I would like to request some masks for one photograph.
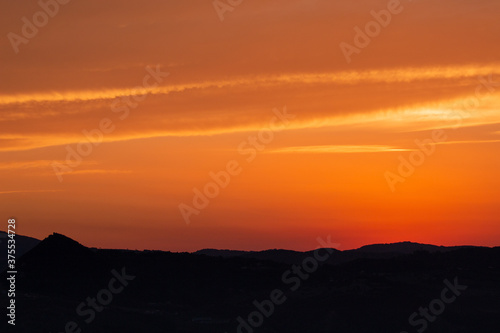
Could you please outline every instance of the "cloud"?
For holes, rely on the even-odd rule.
[[[39,168],[43,168],[50,167],[51,163],[55,162],[51,160],[34,160],[32,161],[8,162],[4,162],[0,163],[0,170],[15,170],[24,169]],[[64,161],[58,161],[56,162],[63,163],[65,162]]]
[[[0,105],[49,102],[65,102],[111,100],[123,96],[138,96],[146,94],[155,95],[166,95],[171,93],[197,89],[222,88],[241,86],[258,86],[262,87],[286,84],[300,84],[304,85],[319,84],[337,84],[350,85],[364,83],[406,83],[410,82],[437,79],[454,80],[462,78],[474,78],[495,73],[500,73],[500,66],[495,65],[465,66],[406,68],[380,70],[346,71],[323,73],[304,73],[273,75],[254,76],[235,78],[224,80],[207,81],[161,86],[154,88],[141,88],[93,90],[46,92],[23,94],[8,94],[0,95]]]
[[[11,191],[0,191],[0,194],[8,194],[25,193],[46,193],[57,192],[61,192],[64,190],[13,190]]]
[[[374,145],[360,145],[356,146],[352,145],[325,145],[321,146],[303,146],[289,147],[272,150],[267,153],[298,153],[302,154],[307,153],[311,153],[315,154],[322,153],[372,153],[389,152],[393,152],[410,151],[410,149],[406,149],[388,146]]]
[[[125,174],[132,173],[132,171],[130,170],[118,170],[98,169],[89,169],[85,170],[77,170],[64,172],[60,172],[59,174],[68,175],[79,175],[84,174],[82,175],[93,174]]]
[[[500,141],[500,140],[483,140],[479,139],[477,140],[470,140],[452,141],[448,141],[437,143],[440,144],[448,144],[452,145],[459,144],[470,144],[489,143],[499,143]]]
[[[208,136],[247,132],[256,132],[267,126],[272,115],[271,108],[247,108],[244,104],[241,109],[230,110],[233,104],[229,104],[227,112],[206,112],[196,109],[187,114],[157,108],[158,101],[131,110],[131,120],[122,120],[110,111],[98,114],[87,114],[74,118],[67,114],[64,114],[65,128],[51,120],[45,120],[46,126],[40,128],[40,121],[27,121],[18,127],[26,133],[0,134],[0,151],[18,151],[35,149],[44,147],[70,145],[89,140],[83,132],[98,129],[101,120],[110,116],[116,129],[110,133],[103,134],[102,142],[106,143],[164,137],[185,137]],[[500,99],[500,95],[485,96],[470,108],[463,108],[464,103],[470,100],[470,95],[439,102],[423,102],[418,105],[403,106],[396,108],[382,108],[377,110],[340,113],[330,109],[330,105],[324,105],[322,101],[308,109],[306,104],[298,104],[288,108],[290,113],[299,115],[287,126],[286,131],[309,129],[330,129],[334,131],[349,129],[384,131],[390,133],[398,133],[450,128],[462,128],[500,123],[500,114],[496,106]],[[30,127],[43,132],[29,131]],[[13,124],[11,131],[16,128]],[[178,102],[187,100],[183,98]]]

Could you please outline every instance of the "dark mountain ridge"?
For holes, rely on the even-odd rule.
[[[329,249],[335,253],[330,255],[326,263],[333,264],[345,263],[353,260],[369,258],[377,259],[391,258],[420,251],[431,252],[429,253],[451,251],[463,248],[474,248],[474,246],[451,246],[451,247],[417,243],[407,241],[394,243],[366,245],[357,249],[345,250]],[[236,257],[257,259],[262,260],[270,260],[283,263],[295,263],[313,254],[314,250],[304,252],[289,250],[278,249],[259,251],[221,250],[212,249],[202,249],[193,253],[225,258],[232,258]]]
[[[465,332],[493,332],[498,328],[500,315],[500,248],[474,247],[443,248],[412,243],[381,244],[350,251],[321,249],[321,255],[330,258],[319,264],[314,258],[314,251],[302,252],[282,250],[272,250],[249,253],[262,259],[247,256],[248,252],[221,251],[226,257],[217,255],[218,250],[207,250],[190,253],[90,249],[63,235],[52,234],[18,260],[18,273],[16,285],[17,322],[15,332],[64,332],[67,324],[74,321],[82,331],[94,333],[177,332],[181,333],[222,332],[252,333],[265,332],[321,332],[417,332],[409,323],[410,315],[441,296],[447,282],[468,286],[459,297],[428,325],[426,332],[460,333]],[[111,286],[117,287],[117,274],[130,277],[130,281],[103,306],[95,311],[95,318],[88,323],[76,310],[91,299],[100,299]],[[262,324],[257,328],[242,328],[240,318],[248,323],[252,313],[261,312],[256,304],[265,304],[277,290],[282,293],[283,303],[273,305],[273,311],[267,316],[262,315]],[[0,275],[2,295],[8,290],[5,273]],[[330,264],[331,258],[337,258],[336,264]]]

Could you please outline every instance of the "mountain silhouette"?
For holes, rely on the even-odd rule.
[[[433,252],[445,252],[468,247],[466,246],[454,246],[450,247],[410,242],[403,242],[384,244],[375,244],[363,246],[357,249],[347,250],[342,251],[335,249],[329,249],[335,253],[330,255],[326,262],[330,264],[338,264],[360,259],[386,259],[414,253],[418,251]],[[236,257],[257,259],[262,260],[270,260],[282,263],[297,263],[312,255],[314,251],[303,252],[279,249],[259,251],[219,250],[214,249],[202,249],[194,253],[210,256],[226,258],[232,258]]]
[[[91,256],[93,255],[92,251],[87,248],[76,241],[68,237],[58,233],[53,233],[46,238],[37,245],[35,253],[40,256],[49,256],[63,258],[77,258]],[[30,258],[33,254],[28,252],[24,259]]]
[[[314,251],[303,252],[282,250],[252,252],[221,250],[203,250],[196,253],[175,253],[160,251],[141,251],[90,249],[63,235],[52,234],[18,260],[18,274],[16,284],[17,332],[64,332],[68,322],[74,322],[83,332],[106,333],[146,332],[151,333],[252,332],[371,332],[417,332],[418,326],[412,326],[408,317],[441,297],[447,282],[467,286],[444,311],[427,323],[426,332],[495,332],[498,328],[500,313],[500,247],[438,247],[413,243],[378,244],[347,251],[320,249],[323,263],[314,259]],[[104,295],[118,273],[130,276],[130,281],[88,322],[75,311],[81,304]],[[6,276],[5,272],[0,276],[3,295],[7,291]],[[247,326],[260,314],[263,322],[257,327]],[[283,302],[268,304],[277,291]]]
[[[467,247],[469,246],[451,246],[451,247],[417,243],[407,241],[403,242],[384,244],[376,244],[366,245],[354,251],[360,252],[383,253],[389,253],[410,254],[419,251],[435,252],[442,251],[449,251]]]
[[[67,281],[73,281],[78,282],[78,292],[82,294],[88,290],[92,290],[96,283],[103,275],[102,271],[108,267],[104,259],[93,251],[74,240],[61,234],[53,233],[17,260],[17,269],[21,277],[19,284],[25,291],[37,291],[44,290],[54,294],[63,294],[69,291],[74,292],[71,288],[75,288]]]

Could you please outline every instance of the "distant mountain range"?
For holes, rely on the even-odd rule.
[[[325,263],[332,264],[338,264],[347,262],[358,259],[377,259],[392,258],[402,255],[411,254],[420,251],[432,253],[437,252],[444,252],[451,251],[463,248],[473,248],[473,246],[455,246],[449,247],[424,244],[409,242],[398,242],[398,243],[366,245],[358,249],[340,251],[336,249],[330,249],[334,252]],[[312,255],[314,251],[309,251],[303,252],[288,250],[277,249],[260,251],[242,251],[228,250],[204,249],[195,252],[195,254],[200,254],[217,257],[228,258],[240,257],[243,258],[251,258],[261,260],[270,260],[278,262],[292,264]]]
[[[476,246],[440,246],[410,242],[407,241],[395,243],[366,245],[356,249],[342,251],[335,249],[330,249],[335,252],[328,259],[325,263],[332,264],[338,264],[347,262],[358,259],[378,259],[391,258],[420,251],[432,253],[437,252],[444,252],[451,251],[463,248],[473,248]],[[298,262],[312,255],[313,251],[302,252],[298,251],[279,249],[274,249],[259,251],[251,251],[208,249],[197,250],[194,254],[205,255],[214,257],[229,258],[241,257],[262,260],[269,260],[277,262],[290,264]],[[17,256],[18,258],[41,242],[38,239],[31,237],[16,235],[16,246]],[[0,272],[6,269],[6,246],[7,234],[0,230],[0,245],[3,249],[0,258]],[[55,235],[60,236],[64,236],[59,234],[55,233],[51,237]]]
[[[427,333],[495,332],[498,328],[500,315],[500,247],[442,247],[407,242],[371,245],[349,251],[322,250],[323,254],[330,253],[329,259],[317,265],[313,261],[314,251],[302,252],[283,250],[271,250],[255,252],[205,249],[194,253],[175,253],[163,251],[137,251],[88,248],[63,235],[54,233],[39,243],[17,260],[16,300],[17,308],[16,332],[65,332],[67,327],[95,333],[134,332],[162,333],[167,332],[191,333],[218,332],[318,333],[349,332],[416,332],[415,327],[410,327],[409,316],[443,295],[444,281],[455,281],[468,287],[453,303],[446,305],[446,311],[428,323]],[[276,290],[283,292],[286,302],[274,305],[272,313],[265,316],[258,330],[249,329],[248,322],[256,311],[269,311],[269,304],[259,310],[256,304],[264,304]],[[0,294],[5,295],[8,287],[5,272],[0,275]],[[38,241],[18,236],[17,241],[29,247]],[[120,287],[118,275],[131,277],[124,288]],[[102,302],[92,310],[88,304],[93,299]],[[0,331],[7,331],[5,320],[0,323]]]

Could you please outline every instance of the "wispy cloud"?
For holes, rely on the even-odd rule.
[[[31,161],[10,162],[6,162],[0,163],[0,170],[15,170],[24,169],[39,168],[43,168],[50,167],[51,163],[55,162],[51,160],[33,160]],[[60,163],[64,163],[64,161],[60,160],[62,161],[56,161]]]
[[[43,92],[19,94],[0,95],[0,105],[46,102],[70,102],[79,101],[110,100],[118,97],[148,94],[158,95],[195,89],[222,88],[252,85],[258,85],[262,87],[290,83],[315,84],[322,83],[355,84],[363,82],[368,83],[384,82],[389,83],[397,83],[437,79],[449,79],[468,78],[495,73],[500,73],[500,65],[484,65],[478,66],[468,65],[466,66],[408,68],[381,70],[351,71],[344,71],[324,73],[301,73],[277,75],[267,75],[243,77],[223,80],[206,81],[155,87],[157,88],[88,90],[59,92]]]
[[[464,111],[460,106],[469,97],[467,96],[441,102],[424,104],[405,108],[375,110],[371,112],[355,112],[337,115],[324,111],[322,115],[312,116],[306,114],[289,125],[285,131],[319,128],[337,130],[344,128],[368,129],[398,133],[422,131],[435,129],[456,128],[458,124],[462,128],[500,123],[500,114],[495,107],[500,100],[500,96],[492,95],[481,100],[482,105],[477,108]],[[140,128],[131,122],[114,133],[103,136],[103,142],[108,143],[164,137],[188,137],[221,135],[235,133],[260,131],[266,123],[252,118],[248,119],[241,113],[241,119],[235,116],[232,120],[225,123],[218,123],[206,118],[203,127],[199,125],[201,115],[197,113],[183,118],[182,124],[162,122],[161,115],[152,115],[149,119],[157,118],[158,122],[151,122]],[[78,143],[87,139],[77,131],[71,134],[54,132],[31,134],[0,134],[0,151],[21,151],[53,146],[59,146]]]
[[[500,142],[500,138],[499,140],[468,140],[452,141],[448,141],[437,143],[440,144],[452,145],[455,144],[470,144],[489,143],[498,143]]]
[[[7,194],[24,193],[42,193],[57,192],[61,192],[64,190],[13,190],[11,191],[0,191],[0,194]]]
[[[77,170],[69,172],[63,172],[60,174],[69,174],[74,175],[85,174],[125,174],[132,173],[132,171],[130,170],[116,170],[98,169],[90,169],[86,170]]]
[[[328,153],[370,153],[389,152],[393,152],[410,151],[410,149],[399,148],[390,146],[376,145],[323,145],[319,146],[303,146],[289,147],[272,150],[267,153],[302,153],[300,154],[309,153],[317,154]]]

